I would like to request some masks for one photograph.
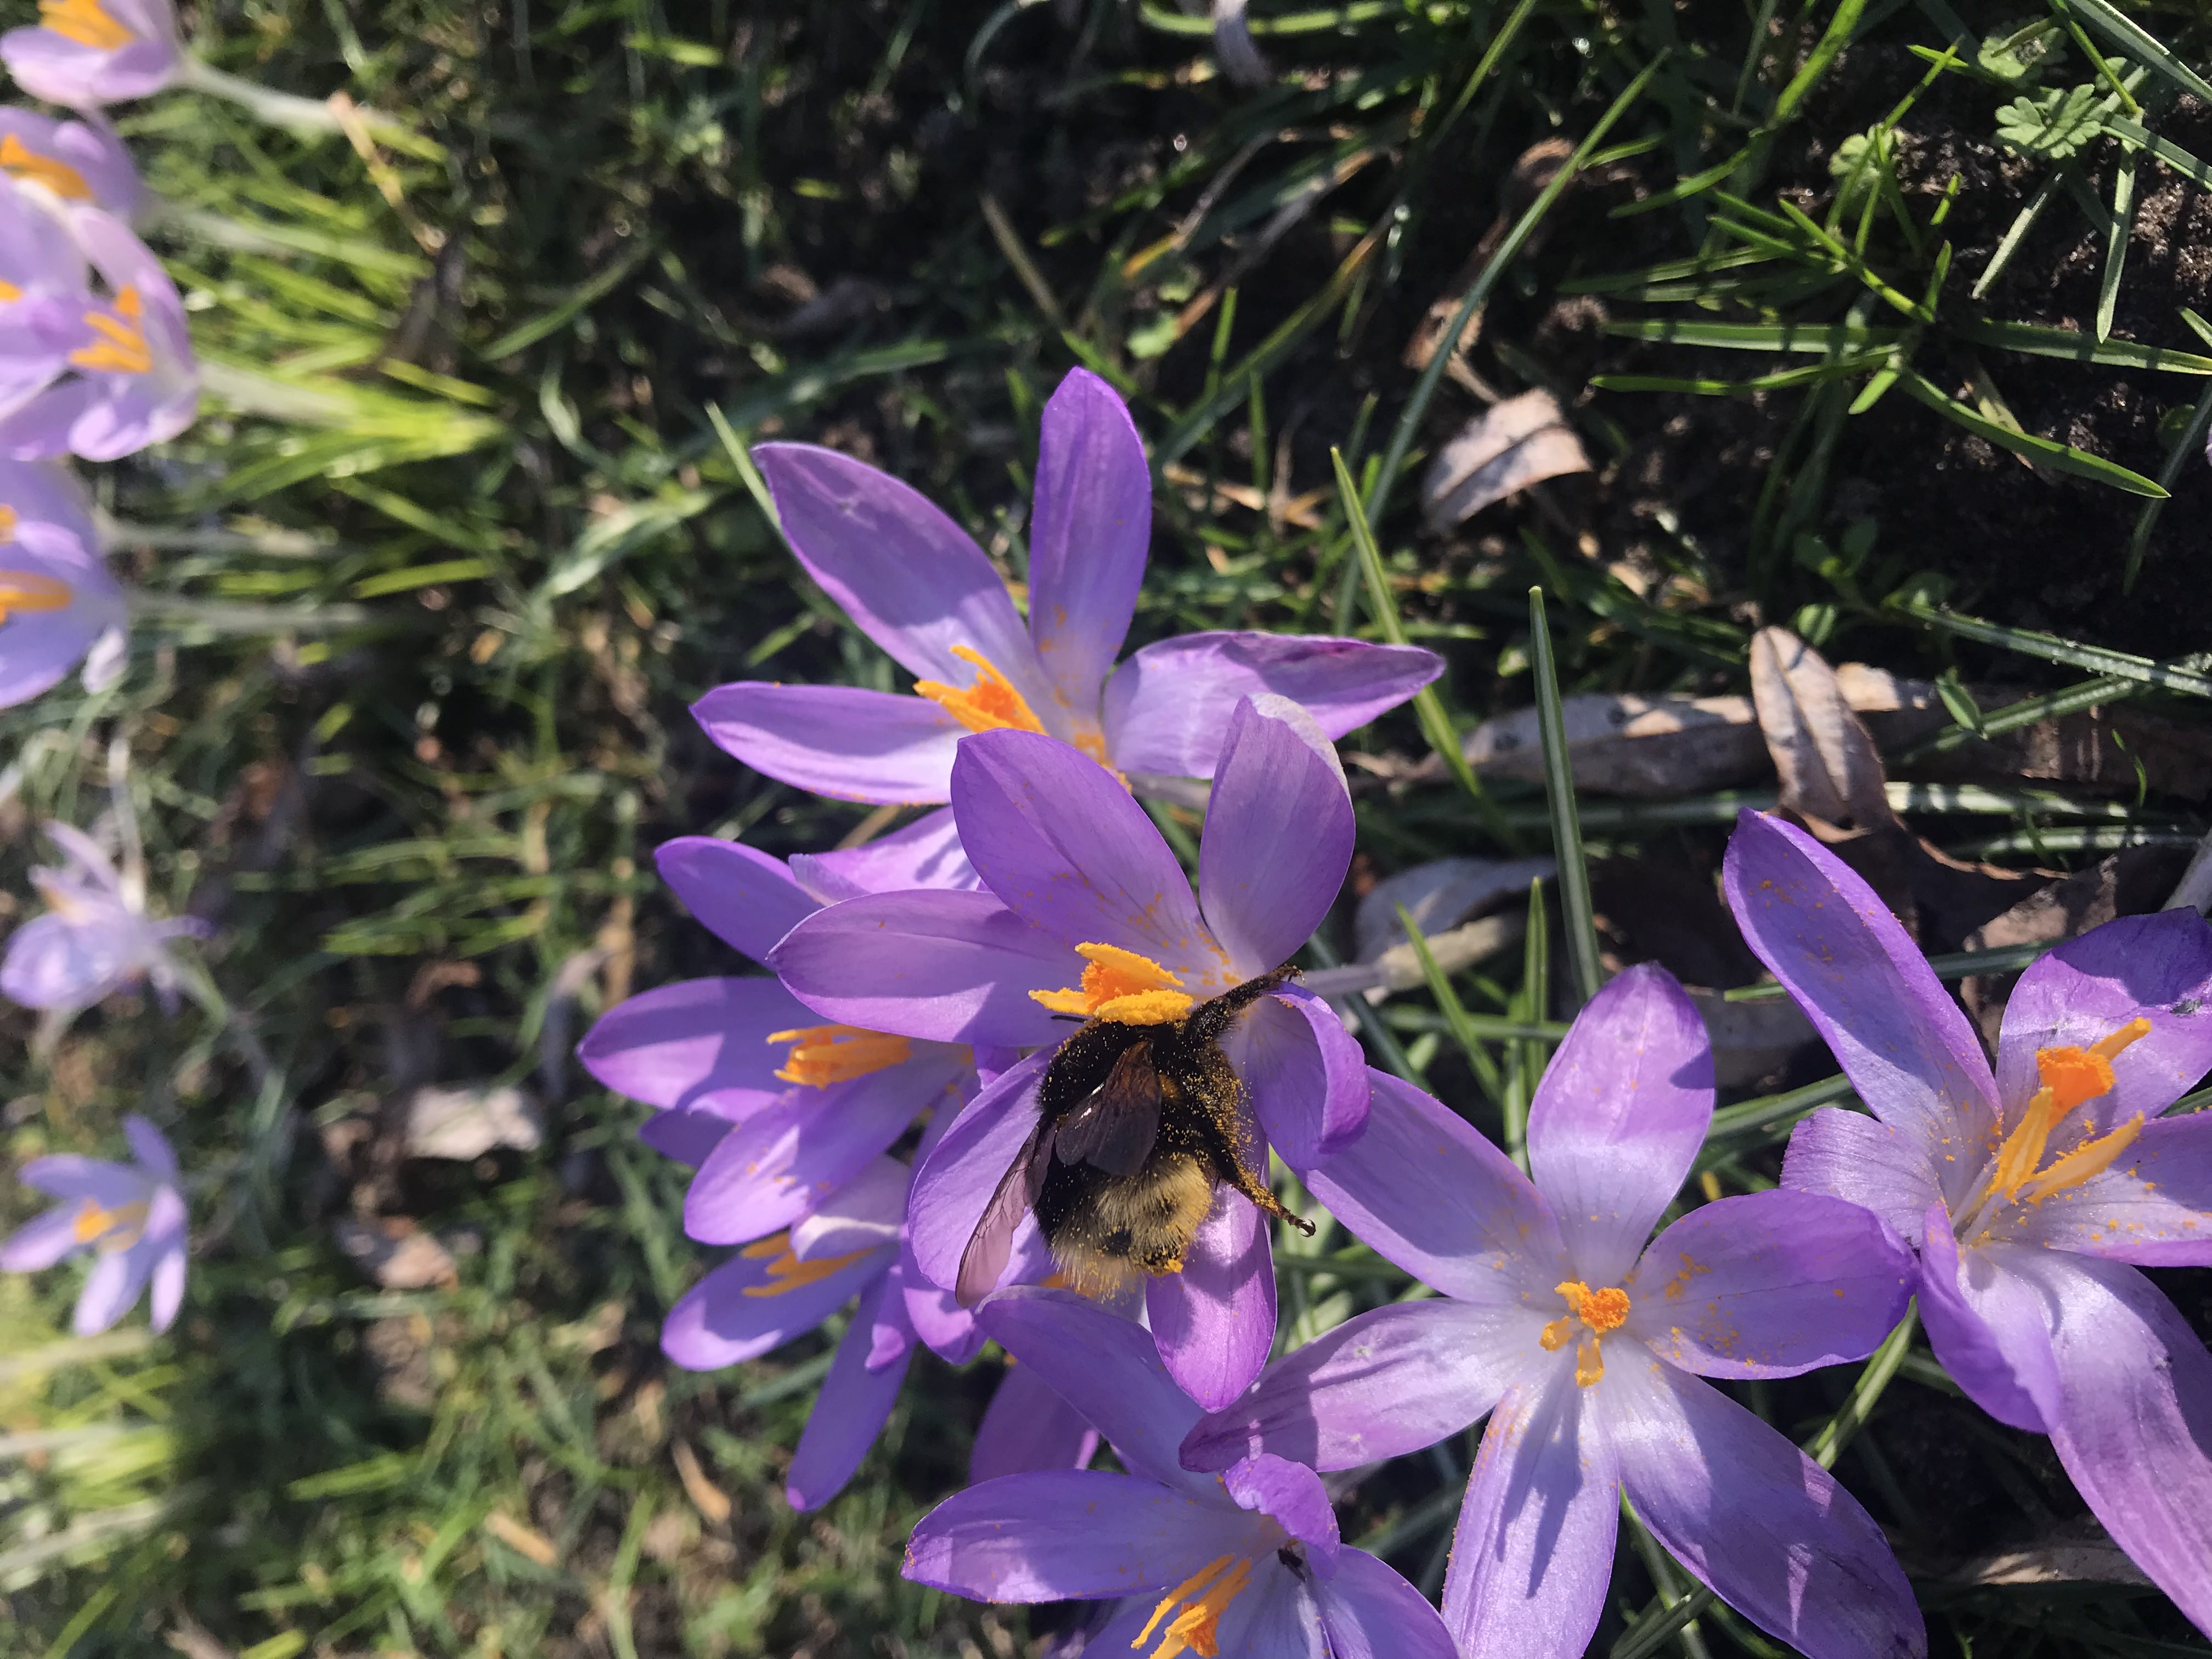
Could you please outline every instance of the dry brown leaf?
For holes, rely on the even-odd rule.
[[[340,1249],[380,1285],[391,1290],[411,1290],[452,1285],[459,1280],[453,1258],[444,1244],[406,1218],[366,1220],[349,1217],[340,1219],[334,1227],[334,1237]]]
[[[1410,866],[1381,880],[1362,897],[1353,922],[1357,959],[1367,963],[1408,940],[1397,911],[1402,905],[1425,938],[1449,931],[1474,915],[1508,898],[1525,896],[1532,881],[1553,879],[1557,863],[1549,858],[1498,860],[1453,857]]]
[[[1471,421],[1437,453],[1424,479],[1420,492],[1428,529],[1438,534],[1495,502],[1544,479],[1592,470],[1586,451],[1550,392],[1539,388],[1497,404]]]
[[[679,1438],[672,1443],[672,1456],[681,1481],[691,1502],[708,1524],[720,1525],[727,1522],[732,1511],[732,1499],[707,1477],[696,1454],[686,1442]]]
[[[1738,783],[1764,769],[1765,749],[1749,700],[1739,696],[1692,697],[1672,695],[1579,694],[1562,699],[1561,709],[1577,790],[1596,794],[1665,798],[1700,793]],[[1540,782],[1545,773],[1537,711],[1531,707],[1486,720],[1462,740],[1468,760],[1482,775]],[[1428,769],[1441,774],[1431,757]]]
[[[520,1087],[477,1085],[418,1087],[406,1103],[404,1152],[407,1156],[469,1161],[500,1147],[533,1151],[543,1140],[542,1116],[535,1100]]]
[[[1871,737],[1847,701],[1835,671],[1804,641],[1785,629],[1767,627],[1754,635],[1750,650],[1750,675],[1758,720],[1780,780],[1783,810],[1840,827],[1867,830],[1895,821],[1887,799],[1882,762]]]
[[[550,1569],[560,1558],[557,1547],[544,1534],[501,1511],[494,1510],[484,1518],[483,1529],[500,1541],[540,1566]]]

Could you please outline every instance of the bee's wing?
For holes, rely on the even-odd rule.
[[[1051,1155],[1048,1133],[1042,1126],[1031,1136],[1001,1178],[962,1255],[955,1286],[956,1301],[963,1307],[972,1306],[994,1290],[1009,1259],[1013,1233],[1042,1185],[1042,1171]]]
[[[1060,1162],[1072,1165],[1085,1162],[1110,1176],[1133,1176],[1142,1170],[1158,1137],[1162,1103],[1160,1082],[1149,1041],[1131,1047],[1120,1056],[1104,1082],[1055,1123],[1053,1152]]]

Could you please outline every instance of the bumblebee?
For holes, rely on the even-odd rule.
[[[1278,1202],[1255,1164],[1259,1145],[1245,1086],[1219,1046],[1219,1038],[1242,1011],[1297,975],[1286,964],[1200,1005],[1176,1022],[1146,1025],[1090,1018],[1060,1047],[1039,1083],[1039,1125],[1000,1182],[963,1255],[955,1291],[968,1306],[991,1291],[1005,1266],[1013,1229],[1024,1210],[1032,1212],[1057,1263],[1077,1290],[1094,1297],[1125,1287],[1138,1275],[1181,1272],[1188,1249],[1224,1184],[1310,1235],[1314,1228]]]

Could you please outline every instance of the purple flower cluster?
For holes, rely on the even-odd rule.
[[[1337,1013],[1285,970],[1340,896],[1357,826],[1332,740],[1413,694],[1439,667],[1426,653],[1346,641],[1219,633],[1164,640],[1120,659],[1150,540],[1147,464],[1121,400],[1079,370],[1046,407],[1024,607],[978,547],[915,491],[850,459],[791,444],[757,452],[784,530],[805,569],[915,682],[913,695],[749,683],[709,692],[696,712],[715,740],[771,777],[840,798],[937,807],[879,842],[784,862],[703,837],[662,848],[660,871],[701,921],[770,974],[665,986],[607,1012],[580,1049],[600,1081],[656,1109],[643,1138],[695,1170],[684,1212],[691,1237],[734,1250],[677,1304],[663,1334],[671,1358],[702,1370],[762,1355],[849,1310],[789,1478],[794,1505],[824,1503],[858,1468],[921,1346],[961,1364],[995,1340],[1012,1364],[979,1431],[970,1484],[915,1529],[905,1572],[926,1584],[994,1601],[1097,1601],[1085,1652],[1572,1656],[1603,1615],[1623,1509],[1741,1617],[1817,1659],[1925,1654],[1922,1615],[1878,1526],[1826,1468],[1707,1379],[1785,1378],[1873,1353],[1917,1299],[1937,1355],[1971,1396],[2006,1422],[2045,1431],[2112,1533],[2202,1626],[2212,1613],[2212,1358],[2132,1266],[2212,1261],[2212,1152],[2197,1120],[2152,1121],[2212,1063],[2212,932],[2193,913],[2114,924],[2053,953],[2021,981],[1992,1074],[1956,1007],[1857,878],[1786,824],[1747,815],[1730,849],[1727,892],[1754,947],[1812,1016],[1873,1114],[1823,1110],[1800,1127],[1779,1188],[1680,1206],[1715,1109],[1711,1048],[1696,1006],[1661,969],[1628,969],[1582,1011],[1544,1076],[1528,1115],[1526,1172],[1419,1089],[1370,1068]],[[1324,1475],[1432,1447],[1487,1418],[1437,1612],[1389,1567],[1342,1542]],[[1305,1223],[1273,1190],[1273,1160],[1357,1238],[1438,1295],[1384,1305],[1279,1352],[1270,1218]],[[1192,878],[1141,798],[1195,778],[1208,802]],[[1200,1028],[1232,1078],[1233,1123],[1188,1109]],[[1085,1468],[1103,1437],[1122,1472]]]

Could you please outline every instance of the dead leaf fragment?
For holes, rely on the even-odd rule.
[[[1739,782],[1764,770],[1765,748],[1749,700],[1742,697],[1591,694],[1568,696],[1560,704],[1574,782],[1578,791],[1610,795],[1662,798],[1699,793]],[[1532,707],[1486,720],[1462,740],[1467,758],[1480,775],[1537,783],[1544,779],[1543,758],[1537,711]]]
[[[407,1217],[367,1220],[348,1217],[337,1222],[333,1233],[338,1247],[380,1286],[392,1290],[415,1290],[457,1284],[458,1273],[450,1251],[432,1234],[422,1231]]]
[[[1784,629],[1766,627],[1755,635],[1750,649],[1750,673],[1759,723],[1781,781],[1781,803],[1785,810],[1845,829],[1874,830],[1895,821],[1886,796],[1883,763],[1871,737],[1846,700],[1836,672],[1803,641]]]
[[[1592,470],[1586,451],[1550,392],[1539,388],[1495,404],[1471,422],[1437,454],[1422,483],[1422,497],[1426,522],[1431,532],[1441,532],[1495,502],[1544,479]]]
[[[1246,15],[1246,0],[1212,0],[1212,17],[1215,55],[1228,79],[1243,88],[1260,88],[1269,84],[1273,74],[1253,41]]]
[[[542,1115],[535,1100],[520,1087],[477,1085],[418,1087],[407,1100],[405,1150],[406,1156],[470,1161],[501,1147],[534,1151],[543,1139]]]
[[[494,1510],[487,1516],[483,1524],[484,1530],[505,1545],[540,1566],[550,1569],[557,1562],[559,1552],[554,1543],[541,1533],[501,1511]]]
[[[685,1441],[678,1438],[672,1446],[672,1456],[684,1488],[695,1507],[709,1524],[720,1525],[728,1520],[732,1510],[732,1499],[707,1477],[695,1452]]]
[[[1426,938],[1443,933],[1479,912],[1507,898],[1524,896],[1533,880],[1553,878],[1557,864],[1550,859],[1499,860],[1452,857],[1410,866],[1380,881],[1361,899],[1353,925],[1357,959],[1369,963],[1409,940],[1397,912],[1401,905]]]

